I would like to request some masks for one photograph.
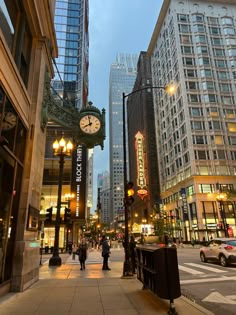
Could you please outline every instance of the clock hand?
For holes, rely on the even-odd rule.
[[[89,123],[89,124],[82,126],[85,127],[93,125],[92,124],[92,122]]]

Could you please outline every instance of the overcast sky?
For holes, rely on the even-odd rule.
[[[109,74],[111,64],[115,61],[117,53],[139,53],[147,50],[163,1],[164,0],[89,0],[89,92],[89,101],[92,101],[94,106],[100,109],[105,108],[106,112],[106,125],[107,133],[103,152],[100,147],[95,147],[94,154],[94,200],[96,200],[96,192],[97,175],[105,170],[109,170],[109,145],[108,136],[109,115],[108,111],[109,93]],[[96,207],[96,201],[94,202],[93,211]]]

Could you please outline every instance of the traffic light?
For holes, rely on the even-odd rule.
[[[46,210],[47,214],[46,212],[46,217],[45,222],[51,223],[52,221],[52,215],[53,207],[51,207],[47,209]]]
[[[134,195],[133,184],[132,182],[128,182],[126,186],[126,193],[127,191],[126,201],[127,205],[132,205],[134,201],[134,197],[133,197]]]
[[[66,207],[64,213],[64,223],[70,222],[71,216],[71,209],[70,209]]]

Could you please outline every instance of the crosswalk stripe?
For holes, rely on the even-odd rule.
[[[180,265],[178,266],[179,270],[184,271],[191,274],[196,275],[205,274],[205,273],[194,269],[190,268]]]
[[[207,266],[203,265],[205,266],[193,263],[184,263],[187,265],[195,267],[206,270],[211,271],[215,273],[224,273],[229,271],[226,270],[222,270],[215,268]]]

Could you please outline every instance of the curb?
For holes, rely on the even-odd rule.
[[[187,303],[203,313],[203,314],[210,315],[215,315],[215,314],[203,307],[195,302],[192,301],[188,298],[182,295],[181,296],[179,299],[183,300],[183,302]]]

